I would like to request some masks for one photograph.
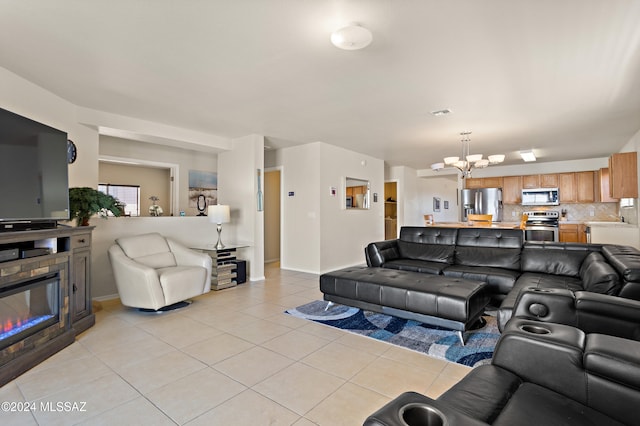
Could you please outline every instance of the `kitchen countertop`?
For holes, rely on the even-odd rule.
[[[621,227],[636,228],[639,226],[637,225],[633,225],[629,223],[625,222],[613,221],[586,221],[584,222],[587,226],[594,227],[592,226],[605,227]]]
[[[462,228],[481,228],[504,229],[518,229],[520,226],[520,222],[495,222],[490,225],[486,225],[478,223],[470,224],[467,222],[437,222],[431,225],[424,225],[426,226],[439,227]]]

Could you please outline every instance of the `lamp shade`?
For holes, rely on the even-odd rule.
[[[208,216],[210,222],[219,224],[222,223],[226,223],[230,222],[230,209],[229,205],[221,205],[212,205],[208,206]]]

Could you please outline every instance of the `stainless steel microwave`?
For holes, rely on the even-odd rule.
[[[522,206],[534,206],[557,205],[559,204],[559,193],[558,188],[538,188],[534,189],[522,189]]]

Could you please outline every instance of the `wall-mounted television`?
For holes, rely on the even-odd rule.
[[[22,229],[34,229],[55,226],[57,220],[69,220],[67,141],[67,133],[6,110],[0,108],[0,231],[8,231]]]

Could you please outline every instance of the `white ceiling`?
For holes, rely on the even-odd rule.
[[[387,163],[423,169],[447,156],[460,153],[459,132],[471,129],[472,153],[506,153],[508,163],[519,164],[518,149],[534,149],[540,161],[604,157],[620,149],[640,128],[640,1],[636,0],[254,0],[0,0],[0,65],[79,106],[227,137],[262,134],[273,147],[321,141],[384,159]],[[354,20],[373,31],[373,43],[362,51],[340,51],[329,42],[331,31]],[[436,118],[429,111],[450,108],[454,113]]]

